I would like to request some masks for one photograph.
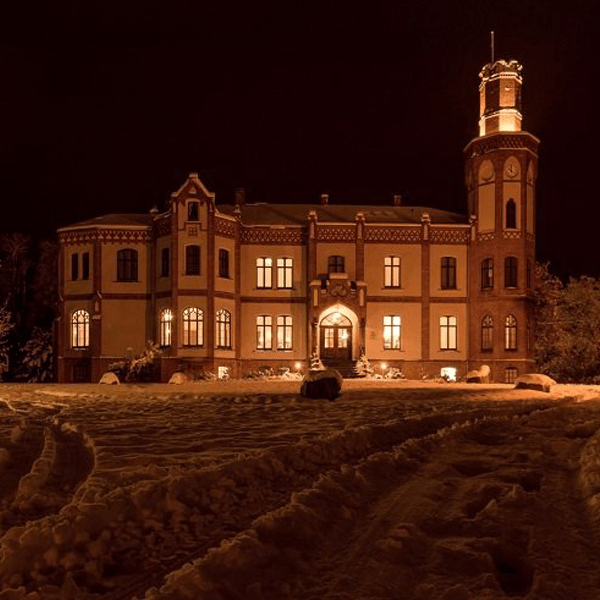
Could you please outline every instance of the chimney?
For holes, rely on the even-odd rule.
[[[329,200],[329,194],[323,193],[320,196],[320,201],[321,205],[327,205]]]
[[[235,205],[241,207],[245,206],[245,189],[243,188],[236,188],[235,193]]]
[[[400,194],[394,194],[393,197],[393,205],[396,206],[401,206],[402,204],[402,195]]]

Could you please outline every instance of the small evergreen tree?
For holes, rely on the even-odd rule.
[[[11,347],[10,340],[10,335],[14,326],[12,316],[6,305],[0,307],[0,380],[2,380],[4,374],[9,370],[9,355]]]
[[[354,367],[354,371],[357,377],[373,377],[374,373],[374,370],[364,352],[357,361]]]
[[[152,341],[147,341],[145,348],[142,353],[136,356],[130,355],[123,360],[109,365],[109,370],[115,373],[121,381],[131,382],[140,381],[148,381],[152,375],[152,367],[155,359],[159,357],[162,352],[157,344]]]
[[[21,376],[29,382],[42,382],[51,380],[53,373],[53,347],[52,332],[38,327],[34,327],[31,337],[22,348],[21,372]]]

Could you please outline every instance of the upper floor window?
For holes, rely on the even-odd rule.
[[[513,256],[505,257],[505,288],[513,288],[517,287],[517,276],[518,262],[517,258]]]
[[[456,289],[457,286],[456,281],[456,257],[442,257],[441,262],[441,289]]]
[[[401,349],[401,317],[398,315],[388,315],[383,317],[383,345],[384,349]]]
[[[84,310],[77,310],[73,312],[71,319],[71,347],[80,349],[89,347],[89,340],[90,318],[89,313]]]
[[[227,310],[221,309],[216,312],[216,347],[229,349],[232,345],[231,340],[231,313]]]
[[[291,350],[293,346],[293,340],[292,315],[279,315],[277,318],[277,350]]]
[[[256,261],[257,288],[272,288],[272,258],[260,257]]]
[[[198,221],[199,219],[199,203],[195,201],[190,201],[188,204],[188,221]]]
[[[493,348],[493,318],[488,315],[483,318],[481,326],[481,351],[491,351]]]
[[[117,281],[138,281],[138,252],[133,249],[123,249],[118,251],[117,256]]]
[[[261,315],[256,317],[256,347],[260,350],[272,350],[272,317],[268,315]]]
[[[164,309],[160,311],[159,320],[159,325],[160,329],[159,336],[159,342],[161,347],[167,347],[171,345],[172,341],[172,324],[173,318],[171,309]]]
[[[481,289],[493,289],[493,283],[494,275],[493,258],[487,258],[482,260],[481,267]]]
[[[203,311],[196,307],[189,307],[184,309],[182,314],[183,334],[183,346],[194,346],[198,347],[203,345]]]
[[[442,316],[440,319],[440,350],[457,350],[457,316]]]
[[[532,261],[528,259],[526,263],[526,285],[527,289],[531,289],[532,287]]]
[[[90,256],[89,252],[84,252],[82,255],[82,279],[85,280],[89,280],[90,272]]]
[[[185,248],[185,275],[200,275],[200,246],[196,245],[187,245]]]
[[[507,201],[506,206],[506,229],[514,229],[517,227],[516,206],[515,200],[511,198]]]
[[[229,278],[229,251],[226,249],[219,249],[219,260],[218,264],[219,272],[219,277],[224,278]]]
[[[292,288],[293,281],[292,262],[292,258],[277,258],[277,288]]]
[[[71,280],[75,281],[79,279],[79,257],[78,253],[73,253],[71,256]]]
[[[168,247],[161,249],[160,276],[165,277],[169,276],[170,268],[170,251]]]
[[[328,263],[328,273],[341,273],[345,272],[345,260],[344,256],[337,255],[329,256]]]
[[[384,287],[400,287],[401,283],[401,266],[400,257],[396,256],[386,256],[384,259]]]
[[[514,315],[510,315],[506,317],[505,326],[505,350],[517,350],[517,320]]]

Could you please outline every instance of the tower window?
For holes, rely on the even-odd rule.
[[[76,281],[79,277],[79,257],[77,253],[75,253],[71,255],[71,280]]]
[[[510,315],[506,317],[505,326],[505,350],[517,350],[517,321],[515,315]]]
[[[526,285],[527,289],[531,289],[532,285],[532,261],[528,259],[526,263]]]
[[[188,245],[185,249],[185,275],[200,275],[200,247],[197,245]]]
[[[216,333],[216,348],[230,349],[232,345],[231,340],[231,313],[224,309],[219,309],[216,314],[216,324],[217,328]]]
[[[493,318],[488,315],[483,318],[481,326],[481,351],[491,351],[493,348]]]
[[[506,206],[506,229],[516,229],[517,225],[516,208],[516,203],[512,198],[507,201]]]
[[[160,347],[167,347],[171,345],[172,341],[172,311],[169,309],[163,309],[160,313],[159,317],[160,335],[159,333]]]
[[[203,346],[203,311],[196,307],[189,307],[184,309],[182,314],[183,334],[183,346]]]
[[[219,277],[224,278],[229,278],[229,250],[220,248],[219,251]]]
[[[169,276],[170,258],[170,253],[169,248],[163,248],[161,251],[161,271],[160,273],[161,277],[165,277]]]
[[[494,271],[492,258],[487,258],[482,261],[481,266],[481,286],[482,290],[489,289],[493,289],[493,271]]]
[[[199,206],[198,202],[193,201],[188,203],[188,221],[198,221],[199,219]]]
[[[89,313],[84,310],[77,310],[72,314],[71,323],[71,346],[75,349],[83,349],[89,347],[89,340],[90,318]]]
[[[456,282],[456,257],[443,257],[441,260],[441,289],[456,289],[457,285]]]
[[[85,280],[89,280],[90,270],[90,256],[89,252],[84,252],[82,255],[82,279]]]
[[[344,256],[337,255],[329,256],[328,263],[328,273],[341,273],[345,272],[345,260]]]
[[[117,256],[117,281],[138,281],[138,251],[131,249],[123,249],[118,251]]]
[[[510,256],[505,258],[505,288],[516,288],[518,284],[518,260],[515,256]]]

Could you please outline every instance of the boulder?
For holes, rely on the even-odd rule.
[[[186,383],[190,381],[190,380],[187,374],[183,372],[175,372],[171,377],[168,383],[171,384],[175,384],[177,385]]]
[[[120,384],[120,382],[118,376],[113,372],[105,372],[102,376],[99,382],[101,384],[107,384],[109,385]]]
[[[478,369],[472,370],[467,373],[466,378],[466,383],[489,383],[490,369],[488,365],[483,365]]]
[[[333,369],[325,369],[321,370],[309,370],[302,380],[301,395],[308,398],[318,399],[323,398],[330,400],[334,399],[340,394],[343,381],[341,374],[337,371]]]
[[[520,375],[515,381],[515,389],[527,389],[545,392],[550,392],[551,386],[556,385],[556,381],[546,375],[534,373]]]

